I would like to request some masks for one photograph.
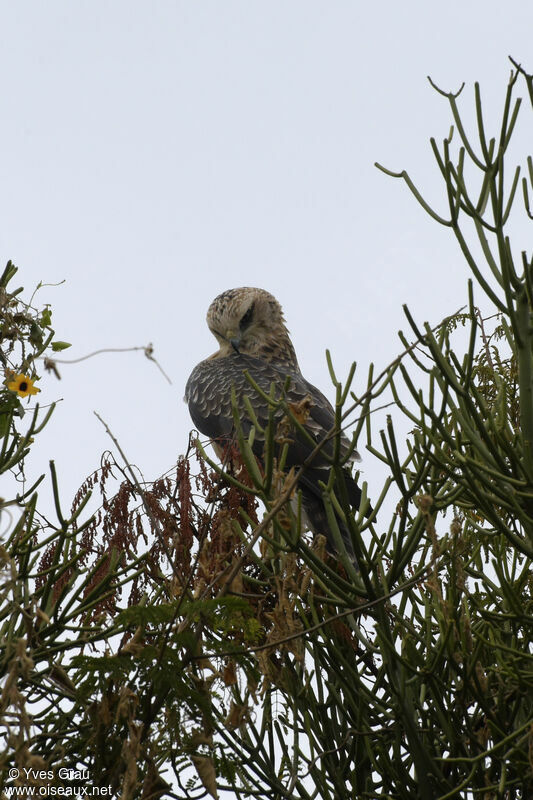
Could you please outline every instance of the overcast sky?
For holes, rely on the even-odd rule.
[[[0,3],[0,260],[16,262],[28,298],[38,281],[65,284],[42,290],[36,299],[52,304],[57,335],[74,344],[64,357],[77,358],[97,349],[154,344],[155,354],[172,380],[172,386],[140,353],[108,354],[61,369],[62,381],[42,375],[40,402],[62,399],[29,464],[30,476],[55,457],[64,494],[69,497],[111,444],[92,410],[100,412],[148,480],[168,470],[185,447],[191,424],[182,397],[191,368],[216,348],[204,320],[210,301],[225,288],[258,285],[274,293],[283,305],[304,374],[332,397],[324,352],[329,347],[341,377],[354,359],[359,362],[357,389],[363,388],[370,360],[382,369],[400,349],[396,331],[405,325],[400,305],[406,301],[418,319],[436,322],[465,303],[467,268],[450,233],[427,218],[401,182],[386,177],[373,166],[376,160],[395,170],[405,168],[443,212],[445,197],[427,140],[444,138],[450,126],[449,106],[427,85],[428,74],[446,91],[466,82],[462,104],[471,120],[474,81],[480,80],[490,119],[497,122],[510,69],[509,53],[532,71],[533,3],[524,1],[381,2],[213,0],[209,2],[67,1]],[[367,479],[372,480],[372,457],[363,460]]]

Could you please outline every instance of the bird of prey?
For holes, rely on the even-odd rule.
[[[221,445],[230,443],[235,436],[232,400],[233,389],[243,432],[247,436],[253,424],[244,401],[247,396],[260,427],[265,428],[269,417],[269,402],[256,390],[245,374],[268,396],[274,383],[277,399],[284,398],[289,408],[306,408],[301,417],[304,429],[310,434],[311,441],[294,426],[290,433],[285,469],[302,466],[314,449],[335,427],[334,411],[327,398],[302,375],[279,302],[269,292],[258,288],[242,287],[225,291],[214,299],[207,313],[207,325],[219,343],[219,350],[194,368],[187,382],[185,396],[193,422],[199,431]],[[339,548],[328,523],[320,482],[328,483],[334,446],[331,436],[303,471],[298,481],[298,488],[302,494],[302,505],[310,530],[326,535],[329,552],[338,552]],[[342,468],[344,486],[350,505],[355,509],[359,508],[362,493],[347,467]],[[352,541],[345,521],[336,515],[339,529],[347,552],[354,558]],[[264,455],[264,442],[257,430],[252,450],[260,462]],[[347,437],[341,433],[341,455],[347,456],[351,448]],[[280,408],[273,419],[280,422],[288,415]],[[348,462],[361,459],[354,449]]]

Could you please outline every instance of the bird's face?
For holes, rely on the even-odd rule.
[[[275,331],[280,327],[285,330],[281,306],[273,296],[264,290],[258,288],[242,287],[224,292],[213,301],[207,313],[207,323],[220,345],[220,355],[229,355],[232,351],[250,355],[257,354]]]

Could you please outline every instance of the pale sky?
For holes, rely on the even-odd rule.
[[[154,344],[156,356],[173,381],[171,387],[141,353],[108,354],[61,369],[62,380],[42,374],[40,403],[63,398],[27,465],[30,478],[56,459],[62,491],[68,500],[111,443],[92,411],[103,415],[130,458],[150,480],[169,469],[186,446],[191,423],[182,396],[191,367],[217,348],[205,324],[206,308],[219,292],[238,285],[261,286],[282,302],[304,375],[333,398],[324,352],[329,348],[342,378],[353,360],[358,360],[357,390],[363,390],[369,361],[381,370],[401,349],[395,331],[406,326],[400,305],[407,303],[419,321],[436,322],[466,303],[467,268],[451,234],[428,219],[402,183],[384,176],[373,165],[376,160],[395,170],[405,168],[444,214],[445,196],[428,141],[448,134],[451,118],[447,102],[428,87],[427,74],[448,91],[466,81],[462,106],[472,120],[474,80],[480,81],[490,118],[498,122],[512,55],[532,72],[533,3],[524,0],[433,3],[217,0],[180,2],[80,1],[0,3],[0,262],[12,259],[21,269],[14,283],[27,286],[26,299],[39,281],[65,284],[42,290],[37,299],[52,304],[57,337],[74,343],[64,358],[78,358],[96,349]],[[378,482],[371,456],[362,452],[366,480]],[[531,133],[531,121],[525,108],[525,132]]]

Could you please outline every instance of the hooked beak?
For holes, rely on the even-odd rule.
[[[239,353],[239,348],[241,340],[241,336],[235,336],[231,338],[230,337],[229,341],[233,348],[236,353]]]
[[[236,353],[239,353],[239,349],[241,341],[241,335],[240,331],[232,329],[228,329],[225,333],[225,338],[231,345],[233,349]]]

